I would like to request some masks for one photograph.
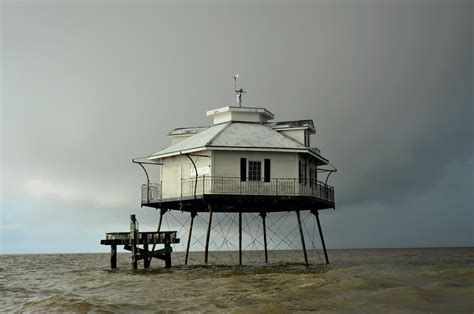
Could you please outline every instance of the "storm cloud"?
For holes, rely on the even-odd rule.
[[[336,211],[326,211],[321,215],[329,248],[360,247],[457,246],[473,245],[473,115],[473,1],[377,1],[349,2],[306,1],[288,2],[155,2],[3,1],[1,5],[1,88],[1,233],[0,252],[97,251],[97,242],[106,231],[126,229],[128,214],[136,212],[143,226],[152,228],[156,218],[155,210],[139,207],[139,187],[145,181],[141,169],[131,163],[131,158],[145,156],[170,144],[166,135],[172,128],[211,124],[204,111],[235,103],[232,75],[239,72],[241,85],[246,91],[244,105],[264,107],[275,114],[276,120],[314,119],[317,132],[311,141],[339,169],[328,181],[336,187]],[[56,235],[68,233],[72,240],[69,244]]]

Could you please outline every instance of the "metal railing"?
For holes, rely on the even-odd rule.
[[[168,190],[163,191],[161,183],[142,184],[142,204],[151,203],[164,199],[188,197],[198,196],[206,194],[245,195],[289,196],[312,196],[332,202],[334,202],[334,187],[327,185],[321,181],[309,180],[300,180],[296,178],[273,178],[269,182],[259,181],[243,181],[239,178],[233,177],[199,176],[197,178],[183,179],[175,184],[167,184]]]

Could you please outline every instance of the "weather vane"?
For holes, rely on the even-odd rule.
[[[235,91],[237,94],[237,102],[240,108],[242,105],[242,94],[246,93],[242,88],[238,89],[237,88],[237,84],[238,72],[235,76],[234,74]]]

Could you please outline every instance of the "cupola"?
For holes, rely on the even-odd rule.
[[[274,114],[263,108],[245,107],[229,106],[218,108],[218,109],[207,111],[206,115],[213,118],[213,123],[216,124],[227,122],[235,121],[242,122],[253,122],[264,123],[274,118]]]

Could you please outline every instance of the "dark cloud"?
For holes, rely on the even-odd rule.
[[[1,109],[2,167],[2,237],[9,237],[8,230],[26,230],[40,214],[65,228],[92,228],[96,235],[118,225],[127,226],[127,213],[139,212],[145,224],[153,225],[156,213],[150,209],[139,210],[139,186],[145,179],[140,169],[129,162],[132,157],[144,156],[168,144],[167,132],[174,127],[209,124],[204,111],[234,103],[232,74],[240,72],[242,86],[248,91],[243,101],[249,105],[266,107],[282,120],[313,118],[318,132],[313,142],[340,170],[329,180],[336,185],[338,211],[325,213],[328,233],[337,247],[435,245],[440,244],[436,231],[445,220],[444,230],[451,232],[443,246],[472,243],[473,133],[473,46],[472,1],[433,2],[419,1],[404,2],[372,1],[356,4],[337,2],[258,3],[236,2],[205,4],[134,2],[111,3],[107,2],[52,2],[46,3],[2,1],[2,105]],[[403,221],[395,219],[397,211],[411,216],[403,227],[410,236],[398,236],[395,231]],[[418,240],[414,240],[422,219],[426,221]],[[375,244],[372,234],[381,234]]]

